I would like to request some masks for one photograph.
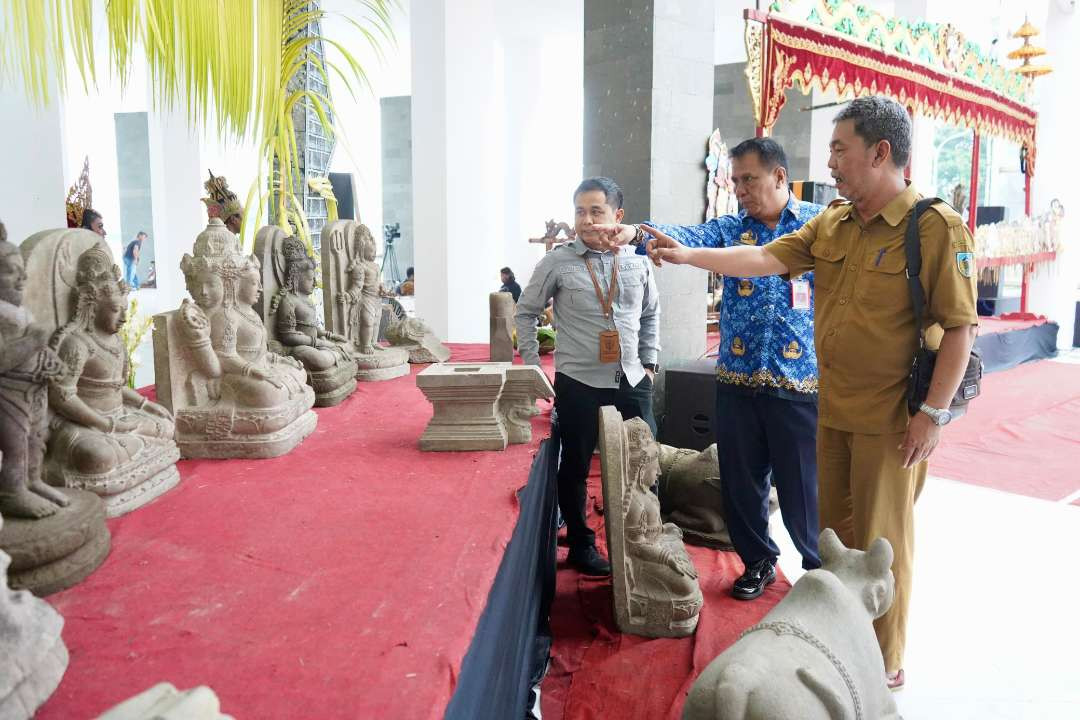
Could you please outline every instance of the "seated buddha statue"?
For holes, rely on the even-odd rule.
[[[274,267],[271,274],[263,267],[263,278],[278,287],[262,316],[271,328],[269,348],[298,360],[306,370],[309,383],[315,391],[315,406],[326,407],[339,404],[356,389],[357,364],[353,357],[347,338],[319,327],[317,311],[310,297],[315,287],[315,263],[308,255],[302,242],[294,237],[288,237],[279,227],[269,227],[261,229],[256,239],[256,254]]]
[[[88,490],[101,496],[110,518],[134,510],[175,486],[180,480],[175,464],[179,458],[171,412],[127,386],[128,357],[118,333],[125,320],[129,290],[106,247],[100,243],[83,252],[76,262],[75,281],[77,299],[72,318],[53,334],[50,345],[62,362],[62,374],[49,380],[49,406],[53,416],[45,461],[45,479],[52,485]]]
[[[258,259],[241,254],[236,236],[226,228],[220,218],[214,217],[195,241],[194,255],[185,255],[180,264],[192,299],[183,301],[180,310],[155,317],[155,357],[159,396],[165,397],[176,415],[178,444],[184,457],[271,457],[287,453],[315,429],[316,417],[310,409],[316,397],[306,382],[306,371],[296,359],[268,352],[265,326],[253,307],[262,289]]]

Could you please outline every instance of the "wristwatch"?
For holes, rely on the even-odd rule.
[[[639,223],[632,226],[635,228],[635,236],[630,240],[628,244],[636,247],[645,243],[645,234]]]
[[[919,410],[929,416],[937,426],[943,426],[947,424],[952,420],[953,416],[949,409],[935,409],[924,402],[920,406]]]
[[[643,368],[651,371],[655,374],[658,370],[658,363],[642,363]]]

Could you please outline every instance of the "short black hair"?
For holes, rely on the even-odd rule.
[[[789,169],[785,151],[779,143],[768,137],[754,137],[741,142],[729,151],[729,156],[734,159],[753,153],[757,154],[762,165],[770,170],[778,166],[782,167],[787,173]]]
[[[85,209],[82,217],[81,228],[86,229],[92,229],[92,225],[95,219],[101,218],[103,216],[98,212],[90,208]]]
[[[904,107],[890,98],[879,96],[868,96],[855,99],[834,118],[834,124],[847,120],[854,120],[854,132],[862,138],[868,147],[882,140],[889,141],[892,161],[897,168],[906,168],[911,155],[912,133],[911,117]]]
[[[614,211],[623,207],[623,192],[616,182],[610,178],[601,176],[584,179],[573,193],[573,199],[576,203],[576,198],[581,194],[585,192],[596,191],[602,191],[605,195],[606,202]]]
[[[510,267],[504,267],[500,269],[500,273],[510,275],[512,278],[514,274]]]
[[[411,278],[414,274],[414,267],[411,266],[407,268],[406,272],[406,276]]]

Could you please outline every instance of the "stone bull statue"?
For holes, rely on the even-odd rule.
[[[885,670],[872,622],[886,612],[893,602],[892,548],[887,541],[879,537],[866,552],[846,548],[831,529],[825,529],[819,538],[823,568],[806,573],[762,621],[746,631],[736,643],[713,660],[695,681],[681,715],[684,720],[900,720],[900,716],[886,684]]]

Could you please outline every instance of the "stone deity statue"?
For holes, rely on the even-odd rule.
[[[325,407],[338,405],[356,389],[357,366],[345,337],[320,328],[316,309],[309,296],[315,289],[315,263],[308,255],[302,243],[296,237],[288,237],[279,227],[267,226],[259,231],[255,242],[256,255],[263,263],[263,276],[267,291],[256,307],[268,329],[269,347],[272,351],[292,357],[301,362],[307,373],[309,383],[315,391],[315,406]]]
[[[195,242],[193,255],[185,255],[180,264],[192,299],[185,299],[178,311],[155,316],[155,362],[159,395],[176,414],[177,440],[184,457],[271,457],[288,452],[313,431],[317,420],[311,409],[315,399],[313,390],[306,383],[306,372],[297,360],[268,352],[265,326],[253,307],[262,291],[258,259],[241,254],[236,236],[214,217]]]
[[[56,331],[49,345],[63,361],[63,373],[49,381],[49,404],[53,415],[44,476],[53,485],[86,489],[103,497],[108,516],[117,516],[134,509],[165,493],[180,481],[175,464],[179,458],[171,412],[126,386],[128,358],[118,333],[125,320],[129,290],[105,246],[98,244],[83,252],[75,265],[76,305],[70,321]]]
[[[38,325],[23,304],[27,278],[23,255],[7,239],[5,227],[0,223],[0,456],[0,514],[7,520],[0,532],[0,546],[11,558],[9,580],[13,588],[25,588],[42,595],[72,586],[94,570],[108,554],[110,537],[105,521],[105,510],[101,500],[89,491],[53,488],[44,482],[43,466],[48,428],[48,383],[61,376],[64,368],[58,355],[48,344],[51,328],[45,323]],[[71,231],[95,242],[100,238],[86,230]],[[52,258],[54,265],[62,265],[61,258]],[[5,624],[0,612],[0,633]],[[0,686],[0,697],[7,692]]]
[[[51,515],[70,502],[66,496],[42,481],[41,466],[47,434],[47,380],[60,374],[62,365],[55,352],[48,347],[49,327],[34,324],[31,315],[22,305],[27,276],[19,249],[7,241],[5,228],[0,224],[0,451],[6,460],[0,470],[0,514],[10,518],[41,518]]]
[[[674,524],[662,522],[659,502],[650,488],[656,484],[659,471],[659,447],[645,422],[638,418],[625,421],[613,406],[601,407],[601,455],[605,505],[608,509],[606,529],[611,560],[616,622],[621,631],[649,637],[678,637],[692,634],[696,628],[703,599],[697,579],[697,574],[683,544],[681,531]]]
[[[355,254],[346,269],[348,280],[347,294],[349,310],[348,315],[349,337],[355,344],[360,371],[359,380],[381,380],[408,374],[408,352],[395,348],[384,348],[377,344],[379,325],[382,309],[380,274],[379,265],[375,262],[376,246],[374,238],[366,226],[357,224],[354,231]]]

